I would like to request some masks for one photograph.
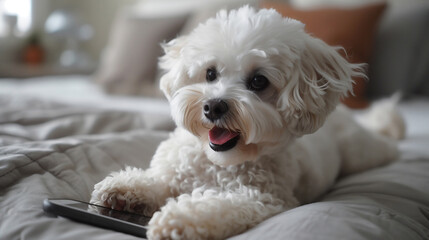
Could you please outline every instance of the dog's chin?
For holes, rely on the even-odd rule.
[[[204,144],[205,152],[209,160],[213,163],[220,166],[224,167],[241,164],[247,161],[256,161],[258,156],[257,146],[254,144],[250,144],[246,145],[239,135],[221,145],[213,144],[212,142],[208,141]]]

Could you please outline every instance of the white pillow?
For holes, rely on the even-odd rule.
[[[187,19],[187,15],[161,16],[138,16],[135,12],[123,11],[116,19],[110,34],[107,46],[101,60],[99,68],[95,75],[95,80],[109,93],[118,94],[156,96],[159,94],[156,82],[158,57],[162,54],[162,49],[160,43],[167,41],[175,37],[182,27]]]

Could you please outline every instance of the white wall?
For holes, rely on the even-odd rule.
[[[125,6],[135,4],[141,0],[65,0],[61,1],[55,0],[48,0],[54,2],[60,2],[53,5],[58,8],[65,7],[71,7],[80,13],[83,19],[93,27],[94,31],[94,35],[92,40],[85,43],[83,47],[90,55],[93,59],[98,60],[103,49],[106,45],[112,23],[113,22],[118,11]]]
[[[83,48],[90,56],[93,60],[98,61],[101,53],[107,42],[111,25],[118,11],[125,6],[134,4],[144,0],[33,0],[33,16],[32,31],[38,32],[41,36],[47,55],[47,62],[53,62],[57,61],[62,48],[63,43],[56,41],[44,33],[44,27],[45,21],[52,12],[58,9],[72,9],[78,13],[82,18],[86,22],[92,26],[94,30],[94,35],[91,40],[83,44]],[[7,42],[7,37],[0,40],[0,62],[16,62],[18,59],[19,51],[25,43],[25,38],[20,39]]]

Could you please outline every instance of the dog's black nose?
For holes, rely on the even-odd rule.
[[[228,106],[226,102],[220,99],[211,99],[206,102],[203,107],[204,114],[209,120],[213,121],[221,118],[228,110]]]

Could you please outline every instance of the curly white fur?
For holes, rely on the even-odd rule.
[[[337,53],[337,49],[329,46],[305,33],[303,23],[283,17],[274,10],[254,10],[248,6],[229,12],[221,11],[216,17],[197,27],[190,35],[178,38],[165,45],[165,55],[161,60],[161,66],[167,71],[161,80],[161,88],[171,104],[172,115],[178,127],[167,140],[161,143],[147,171],[128,167],[122,172],[113,173],[95,186],[91,202],[109,207],[153,215],[148,227],[148,239],[222,239],[239,233],[278,213],[314,200],[326,191],[338,176],[352,173],[381,165],[396,158],[397,148],[394,141],[365,129],[354,121],[347,109],[336,108],[340,98],[352,89],[352,76],[362,76],[361,65],[350,64]],[[236,133],[239,137],[233,148],[213,150],[210,130],[216,128]],[[227,112],[218,119],[209,119],[204,112],[205,104],[212,99],[221,99],[228,104]],[[248,85],[254,75],[263,76],[270,81],[266,88],[257,92]],[[206,81],[207,69],[217,69],[216,80]]]

